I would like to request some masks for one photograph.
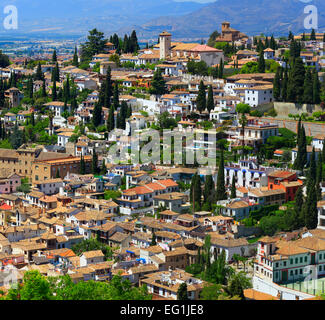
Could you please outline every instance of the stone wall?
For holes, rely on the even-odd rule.
[[[321,105],[317,105],[311,104],[312,105],[307,104],[303,104],[303,105],[293,103],[275,102],[274,104],[274,108],[277,113],[279,118],[283,119],[287,118],[289,119],[288,115],[291,114],[298,114],[307,113],[311,116],[313,112],[318,111],[323,111],[320,106]]]

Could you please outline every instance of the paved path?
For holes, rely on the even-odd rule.
[[[301,121],[304,125],[307,137],[308,136],[314,136],[318,134],[325,134],[325,123],[318,123],[305,121]],[[297,133],[297,129],[298,121],[294,120],[283,120],[274,118],[266,117],[262,117],[261,120],[267,121],[278,124],[280,128],[284,128],[284,127],[296,133]]]

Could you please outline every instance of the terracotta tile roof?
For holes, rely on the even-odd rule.
[[[88,251],[83,253],[82,255],[86,257],[85,258],[89,259],[91,258],[100,257],[104,257],[104,255],[102,251],[100,250],[91,250],[93,251]]]

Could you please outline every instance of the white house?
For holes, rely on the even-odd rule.
[[[312,146],[316,149],[323,150],[325,138],[325,134],[317,134],[319,135],[315,135],[312,140]]]
[[[105,257],[102,251],[100,250],[91,250],[93,251],[88,251],[83,253],[80,257],[80,267],[82,267],[92,264],[103,262]]]
[[[65,106],[64,102],[57,101],[53,101],[45,104],[43,105],[49,108],[49,109],[53,111],[55,116],[60,117],[61,117],[64,111],[64,106]],[[68,103],[67,107],[67,111],[71,112],[71,107]]]
[[[273,94],[273,85],[265,85],[261,86],[257,86],[250,88],[245,89],[245,103],[251,106],[252,107],[256,107],[259,105],[267,103],[273,102],[274,99]]]
[[[274,59],[274,57],[275,51],[273,49],[269,48],[268,48],[264,50],[264,59],[266,60],[270,59]]]

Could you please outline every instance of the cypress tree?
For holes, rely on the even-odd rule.
[[[204,111],[206,107],[206,89],[204,84],[202,80],[200,82],[198,95],[197,96],[196,103],[196,107],[197,109],[200,113]]]
[[[266,69],[264,55],[263,51],[261,51],[260,54],[258,62],[258,72],[261,73],[265,73],[265,67]]]
[[[106,79],[104,89],[105,89],[104,96],[104,102],[103,106],[107,108],[109,108],[111,104],[111,99],[113,91],[112,90],[111,72],[111,70],[110,66],[108,66]]]
[[[109,116],[107,122],[107,128],[108,132],[112,131],[115,127],[114,110],[114,108],[112,104],[109,111]]]
[[[76,66],[77,68],[79,65],[77,50],[77,47],[75,47],[75,49],[73,59],[72,65]]]
[[[2,78],[0,78],[0,109],[3,109],[4,108],[5,100],[5,96],[4,91],[5,93],[4,83]]]
[[[56,81],[55,79],[53,83],[52,94],[52,100],[55,101],[57,100],[57,92],[56,85]]]
[[[114,87],[113,103],[113,107],[115,111],[116,110],[119,108],[119,92],[118,83],[116,80]]]
[[[130,105],[127,109],[126,119],[130,118],[132,115],[132,108]]]
[[[281,94],[281,86],[280,71],[281,67],[279,67],[276,72],[276,74],[273,83],[273,93],[275,101],[279,101]]]
[[[226,200],[227,198],[225,186],[224,169],[224,153],[223,149],[221,149],[221,153],[219,166],[218,173],[217,181],[216,198],[217,201],[222,200]]]
[[[322,159],[325,163],[325,139],[324,137],[323,144],[322,155]]]
[[[46,89],[45,80],[44,78],[42,85],[42,97],[46,97],[47,96]]]
[[[224,66],[223,61],[221,58],[219,68],[218,72],[219,70],[218,78],[222,79],[223,78]]]
[[[206,178],[204,187],[204,191],[203,195],[204,199],[204,203],[208,206],[209,210],[211,210],[211,205],[215,200],[215,187],[212,175],[207,175]]]
[[[284,72],[283,83],[282,82],[281,95],[281,100],[283,101],[287,101],[287,97],[288,81],[288,72],[287,67]]]
[[[200,210],[201,206],[201,199],[202,195],[201,182],[200,176],[196,173],[197,174],[194,174],[191,181],[190,194],[190,202],[193,202],[193,198],[194,200],[194,201],[193,205],[195,206],[195,210]]]
[[[270,44],[270,48],[274,50],[278,49],[277,48],[277,45],[273,35],[271,37]]]
[[[316,172],[316,187],[317,199],[319,202],[322,198],[321,184],[323,180],[323,176],[322,159],[322,154],[320,153],[319,152],[318,156]]]
[[[157,245],[156,236],[154,232],[152,232],[152,237],[151,241],[150,246],[154,246]]]
[[[312,152],[312,154],[310,159],[309,170],[309,175],[310,179],[314,181],[315,183],[316,179],[316,173],[317,175],[316,168],[316,163],[315,154],[315,150],[313,147]]]
[[[214,110],[214,104],[213,93],[212,86],[210,85],[208,90],[208,94],[207,105],[206,107],[209,112],[212,112],[210,111]]]
[[[56,50],[54,50],[53,53],[52,57],[52,61],[53,63],[57,62],[57,57]]]
[[[305,69],[304,64],[301,58],[300,57],[295,59],[295,61],[292,76],[292,82],[294,94],[294,102],[302,103],[303,101],[304,84],[305,74]]]
[[[188,297],[187,290],[187,286],[186,282],[183,282],[179,287],[177,293],[177,300],[184,301],[189,300]]]
[[[130,48],[134,53],[138,51],[140,49],[139,46],[137,37],[136,32],[137,31],[133,30],[130,37],[130,42],[131,48]]]
[[[313,103],[313,86],[312,75],[310,69],[307,69],[305,77],[304,86],[304,90],[303,99],[304,103],[310,104]]]
[[[295,216],[298,217],[297,226],[297,228],[300,228],[304,226],[304,224],[305,226],[303,209],[304,203],[303,188],[301,187],[300,186],[296,193],[295,198],[295,202],[294,206]]]
[[[97,154],[95,149],[93,150],[92,161],[92,174],[97,175],[99,173],[98,166],[98,159]]]
[[[85,174],[85,162],[83,157],[81,154],[80,163],[80,174],[83,175]]]
[[[35,80],[43,80],[44,76],[42,72],[41,65],[39,61],[38,64],[35,76]]]
[[[30,77],[29,76],[28,84],[29,98],[32,99],[33,99],[34,90],[33,83],[33,79]]]
[[[307,148],[306,141],[305,130],[303,125],[301,125],[301,121],[299,118],[298,127],[298,140],[297,138],[298,146],[297,156],[296,158],[293,167],[297,170],[303,171],[305,164],[306,166],[307,160]]]
[[[317,104],[319,104],[321,102],[320,93],[320,83],[318,75],[318,72],[314,69],[312,78],[313,88],[312,99],[312,103]]]
[[[317,197],[315,185],[314,183],[310,182],[310,187],[308,191],[307,192],[307,196],[306,201],[303,208],[304,218],[305,222],[305,226],[309,229],[314,229],[317,227],[318,221],[317,201]]]
[[[94,126],[97,127],[102,123],[102,108],[99,103],[96,103],[94,108],[92,121]]]
[[[233,174],[232,181],[231,190],[231,194],[230,198],[233,199],[237,197],[236,192],[235,177]]]

